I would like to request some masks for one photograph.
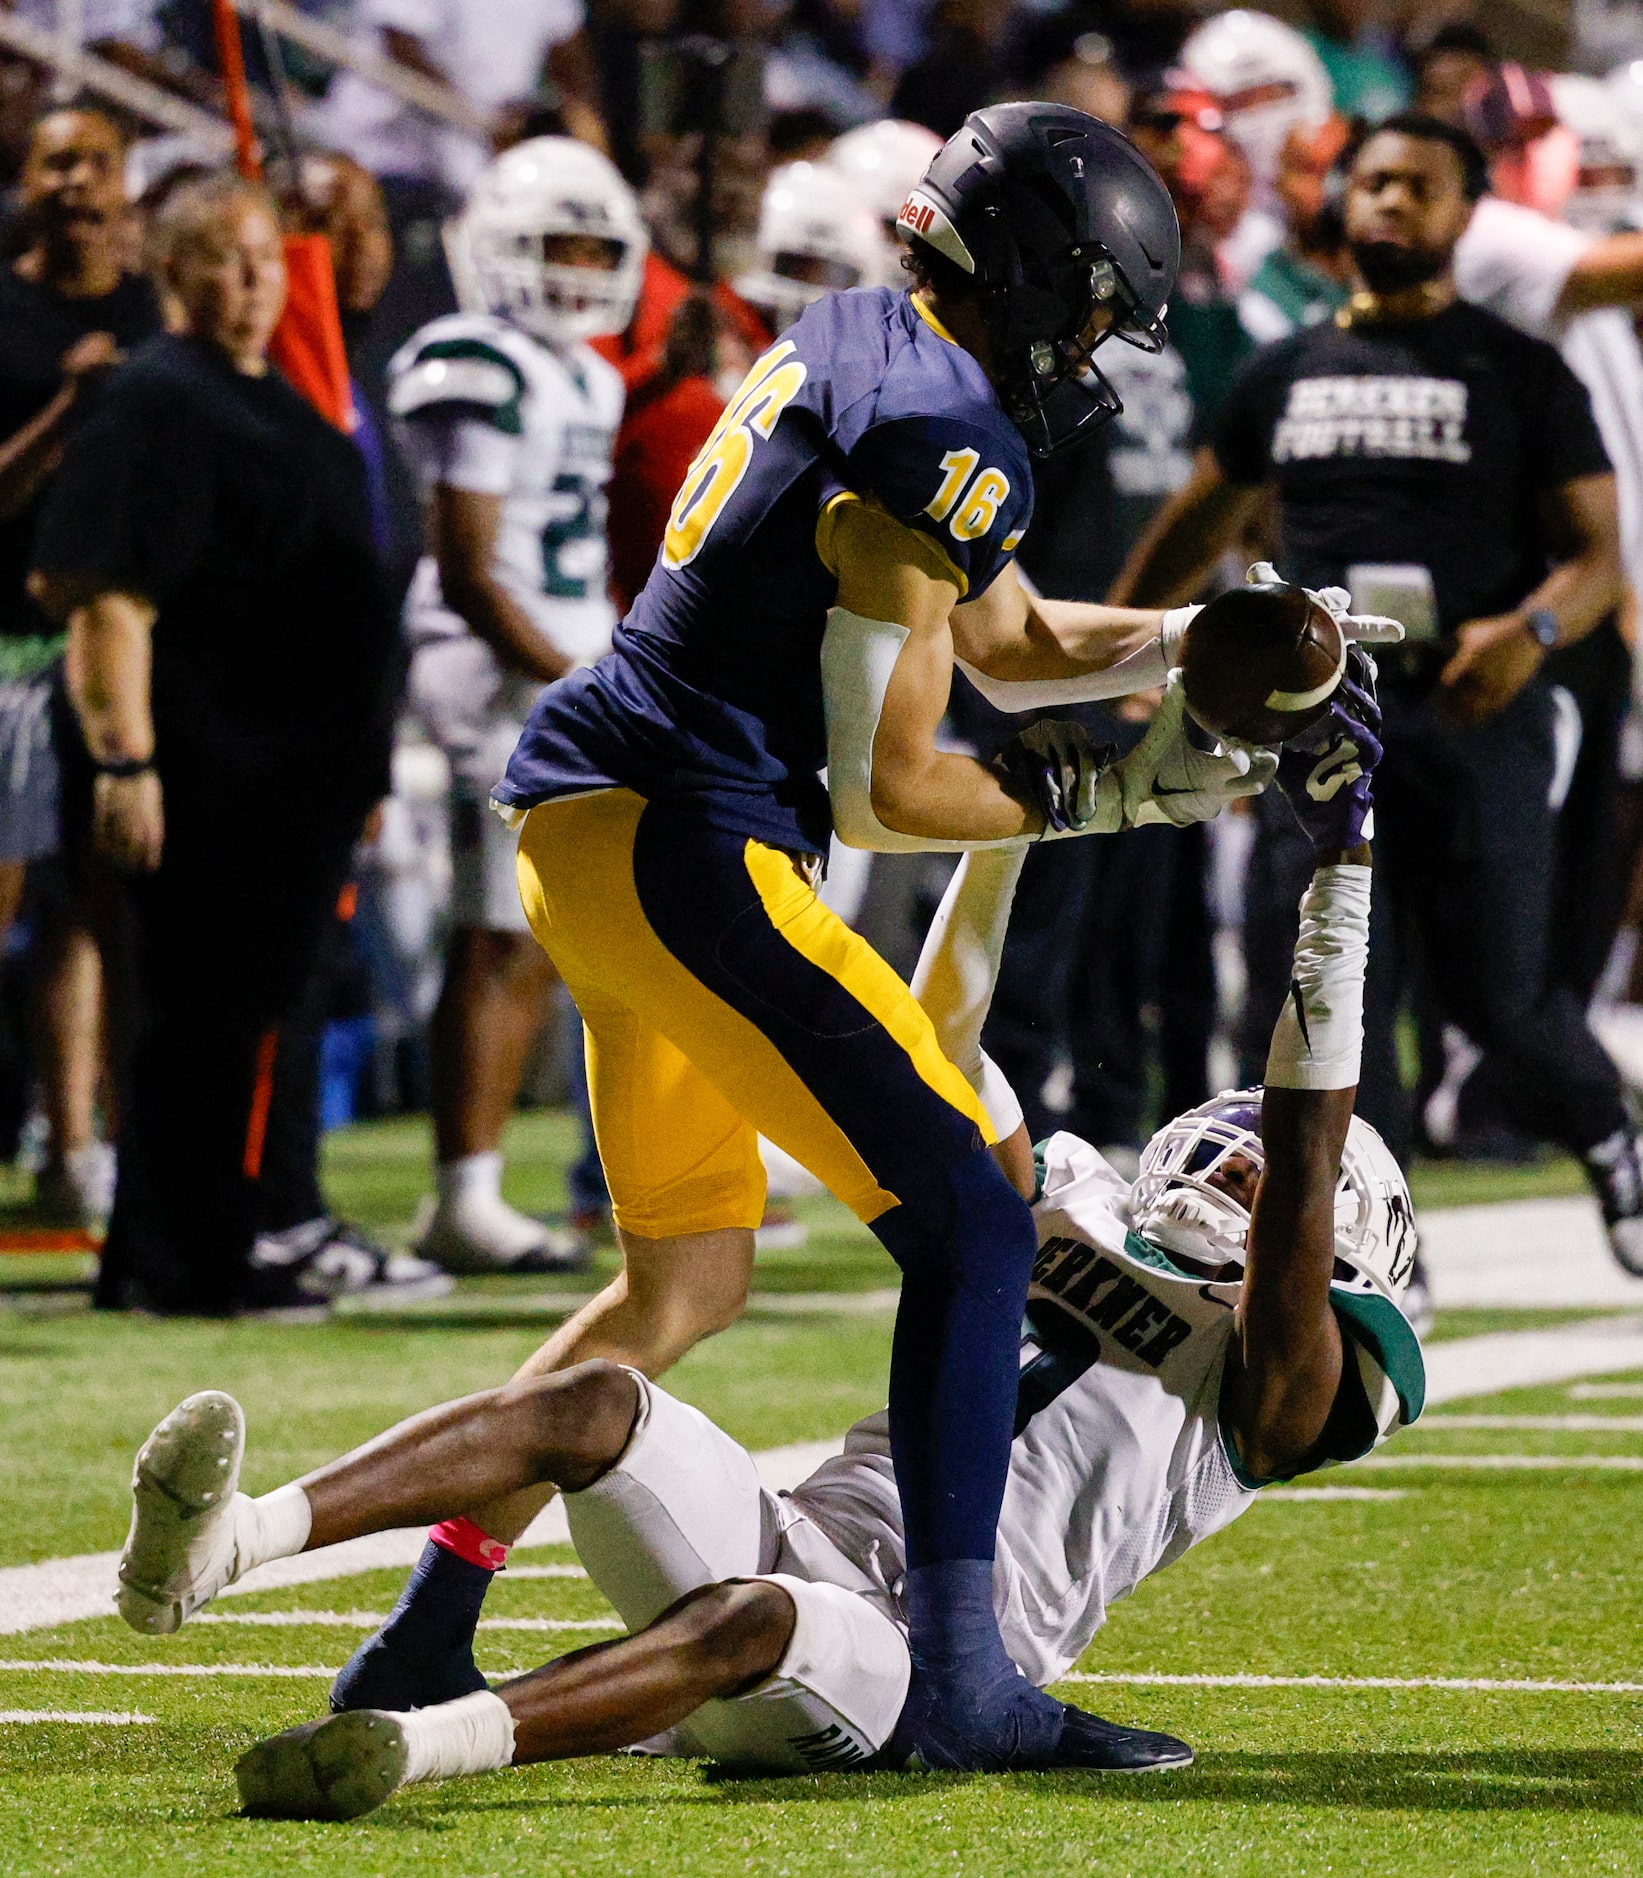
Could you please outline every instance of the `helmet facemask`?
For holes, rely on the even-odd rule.
[[[515,146],[496,159],[478,179],[462,212],[445,226],[445,245],[459,304],[467,313],[485,313],[507,320],[553,347],[563,347],[624,330],[631,321],[643,279],[649,240],[633,194],[609,160],[587,146],[565,138],[544,137]],[[577,251],[591,249],[589,265],[577,265]]]
[[[1242,1157],[1258,1170],[1265,1165],[1260,1130],[1262,1090],[1224,1093],[1166,1125],[1146,1145],[1129,1203],[1133,1229],[1172,1256],[1212,1270],[1245,1263],[1250,1211],[1224,1184],[1230,1161]],[[1408,1284],[1417,1244],[1412,1207],[1404,1178],[1381,1138],[1362,1118],[1354,1116],[1343,1151],[1334,1204],[1335,1283],[1378,1293],[1399,1306]]]
[[[628,243],[619,237],[601,237],[612,265],[579,265],[549,260],[546,252],[555,234],[583,231],[549,230],[529,225],[506,227],[493,224],[475,230],[468,236],[469,263],[481,284],[487,309],[552,344],[567,345],[624,329],[631,318],[635,295]]]
[[[1229,1262],[1243,1268],[1250,1211],[1223,1183],[1230,1163],[1236,1158],[1251,1162],[1257,1171],[1265,1164],[1260,1129],[1259,1091],[1250,1095],[1225,1097],[1181,1117],[1155,1135],[1145,1148],[1130,1200],[1131,1223],[1139,1234],[1171,1255],[1203,1269],[1206,1275],[1219,1273]]]

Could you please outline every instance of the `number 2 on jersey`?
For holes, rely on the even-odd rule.
[[[768,439],[785,407],[804,384],[808,367],[790,356],[796,349],[792,342],[783,342],[757,360],[687,471],[673,506],[663,544],[663,563],[670,568],[683,568],[697,557],[713,525],[745,475],[751,461],[755,438]]]

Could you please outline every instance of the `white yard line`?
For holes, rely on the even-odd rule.
[[[255,1664],[111,1664],[95,1660],[49,1658],[0,1660],[0,1673],[36,1673],[195,1678],[234,1677],[291,1679],[334,1678],[340,1666],[322,1667]]]
[[[1138,1686],[1264,1689],[1420,1690],[1516,1694],[1571,1693],[1611,1695],[1643,1694],[1643,1682],[1554,1680],[1521,1678],[1393,1677],[1331,1677],[1319,1675],[1183,1674],[1144,1672],[1070,1672],[1057,1682]],[[20,1672],[201,1679],[221,1677],[298,1679],[332,1678],[336,1668],[233,1664],[108,1664],[93,1659],[0,1660],[0,1673]],[[146,1721],[154,1718],[78,1711],[0,1711],[0,1719]]]
[[[1424,1429],[1474,1429],[1510,1431],[1643,1433],[1643,1416],[1588,1414],[1440,1414],[1424,1416],[1419,1425]]]
[[[1633,1382],[1617,1382],[1592,1384],[1576,1383],[1565,1391],[1570,1400],[1582,1401],[1605,1400],[1634,1400],[1643,1399],[1643,1383]]]
[[[190,1619],[191,1627],[201,1625],[226,1625],[277,1628],[327,1627],[372,1630],[385,1621],[387,1613],[297,1610],[265,1612],[205,1613]],[[479,1630],[516,1632],[607,1631],[624,1629],[623,1621],[615,1615],[605,1618],[567,1619],[531,1618],[491,1618],[479,1620]]]
[[[158,1718],[136,1712],[106,1711],[0,1710],[0,1725],[23,1725],[59,1723],[109,1725],[113,1726],[154,1724]]]
[[[1354,1463],[1356,1469],[1401,1469],[1414,1468],[1459,1470],[1534,1471],[1600,1470],[1618,1472],[1643,1472],[1643,1455],[1527,1455],[1398,1453],[1372,1456]]]
[[[1574,1307],[1643,1304],[1643,1281],[1623,1273],[1610,1252],[1595,1200],[1583,1197],[1488,1203],[1420,1213],[1421,1252],[1430,1272],[1434,1300],[1439,1309],[1461,1307]]]
[[[1407,1497],[1406,1490],[1343,1486],[1270,1488],[1262,1491],[1256,1504],[1278,1501],[1351,1501],[1369,1502],[1399,1500]]]
[[[1339,1689],[1428,1690],[1452,1692],[1520,1693],[1643,1694],[1643,1682],[1592,1682],[1551,1680],[1426,1677],[1365,1677],[1289,1676],[1250,1674],[1186,1674],[1103,1672],[1071,1672],[1057,1680],[1066,1683],[1254,1689]]]
[[[1505,1332],[1435,1344],[1426,1352],[1429,1406],[1519,1387],[1643,1369],[1643,1317],[1596,1318],[1545,1330]],[[14,1635],[112,1613],[117,1553],[110,1551],[0,1569],[0,1634]],[[420,1556],[426,1533],[420,1528],[377,1534],[261,1567],[222,1595],[233,1596],[334,1580],[377,1569],[409,1566]],[[825,1459],[842,1451],[842,1439],[794,1444],[755,1454],[762,1482],[772,1491],[791,1490]],[[555,1499],[524,1535],[519,1549],[569,1543],[562,1503]],[[1643,1466],[1624,1457],[1525,1457],[1525,1464],[1553,1467],[1596,1466],[1626,1471]],[[1383,1456],[1357,1465],[1487,1465],[1486,1459]],[[1369,1489],[1284,1489],[1285,1497],[1340,1498]],[[575,1567],[517,1567],[518,1575],[559,1574]]]
[[[1508,1331],[1432,1344],[1425,1351],[1428,1409],[1471,1396],[1490,1396],[1508,1389],[1571,1381],[1579,1378],[1643,1369],[1643,1317],[1598,1317],[1540,1330]]]
[[[16,1635],[113,1612],[118,1553],[111,1551],[0,1569],[0,1634]],[[382,1568],[403,1568],[417,1562],[426,1541],[425,1527],[376,1534],[262,1566],[220,1595],[230,1597],[339,1579]],[[838,1440],[791,1444],[754,1455],[763,1484],[773,1492],[794,1488],[825,1459],[842,1452],[842,1435]],[[531,1525],[515,1551],[570,1543],[562,1501],[555,1499]],[[567,1564],[509,1566],[510,1577],[583,1575],[580,1567]]]

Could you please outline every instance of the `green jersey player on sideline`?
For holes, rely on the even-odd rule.
[[[501,1135],[556,974],[529,934],[515,878],[517,836],[486,808],[541,687],[607,653],[617,616],[608,592],[605,494],[624,397],[621,375],[586,343],[629,325],[649,245],[635,195],[606,157],[572,138],[534,138],[507,151],[486,169],[445,236],[462,310],[416,332],[390,362],[389,412],[424,499],[429,544],[406,601],[413,709],[451,765],[452,930],[443,989],[431,1028],[437,1190],[414,1229],[419,1251],[453,1272],[537,1272],[585,1264],[585,1246],[569,1231],[522,1214],[501,1197]]]
[[[995,1614],[1014,1661],[1040,1687],[1071,1669],[1118,1598],[1244,1512],[1262,1487],[1360,1456],[1421,1412],[1425,1383],[1419,1344],[1400,1308],[1415,1249],[1410,1199],[1398,1166],[1370,1127],[1354,1117],[1370,899],[1370,775],[1381,751],[1370,665],[1356,646],[1329,715],[1282,757],[1277,775],[1317,853],[1294,959],[1294,991],[1273,1036],[1264,1088],[1222,1095],[1165,1126],[1148,1146],[1132,1189],[1087,1144],[1060,1133],[1038,1151],[1037,1256],[1023,1326],[1014,1437],[992,1580]],[[906,1738],[905,1531],[883,1414],[857,1424],[836,1457],[787,1497],[762,1492],[751,1457],[703,1417],[630,1369],[595,1362],[446,1405],[259,1501],[236,1494],[244,1420],[229,1396],[194,1395],[160,1425],[138,1458],[120,1609],[137,1628],[171,1630],[236,1576],[267,1559],[455,1512],[535,1481],[559,1484],[580,1556],[631,1631],[501,1685],[411,1713],[355,1710],[290,1730],[248,1751],[236,1771],[248,1812],[337,1819],[370,1811],[401,1785],[644,1743],[761,1774],[918,1765]],[[914,986],[949,1055],[988,1102],[1000,1132],[1012,1125],[1012,1097],[984,1072],[979,1042],[1023,849],[969,853],[933,925]],[[1182,1766],[1192,1751],[1173,1737],[1103,1724],[1106,1771]]]

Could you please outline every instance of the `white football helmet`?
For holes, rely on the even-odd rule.
[[[833,141],[825,161],[852,181],[864,202],[880,218],[893,242],[896,219],[909,193],[922,178],[943,141],[925,126],[894,119],[883,119],[856,127]]]
[[[779,332],[792,323],[807,307],[831,291],[884,284],[890,272],[889,242],[852,183],[828,164],[797,162],[778,167],[770,176],[762,201],[758,234],[758,265],[733,283],[740,296],[770,313]]]
[[[1575,187],[1563,209],[1564,219],[1589,233],[1602,235],[1637,225],[1639,188],[1639,145],[1635,127],[1629,124],[1622,100],[1607,83],[1581,74],[1554,74],[1549,82],[1561,122],[1579,140],[1579,167]]]
[[[552,345],[563,346],[623,330],[631,320],[642,282],[649,240],[636,197],[613,164],[591,146],[566,137],[539,137],[514,146],[493,161],[479,177],[461,214],[445,226],[445,245],[459,304],[466,313],[484,312],[507,319]],[[603,268],[548,260],[544,251],[545,237],[588,236],[603,242],[613,265]]]
[[[1418,1251],[1413,1206],[1404,1174],[1376,1130],[1359,1116],[1352,1117],[1335,1195],[1335,1275],[1331,1285],[1332,1300],[1362,1334],[1353,1344],[1381,1436],[1418,1415],[1423,1391],[1418,1343],[1401,1310]],[[1136,1233],[1172,1257],[1209,1271],[1244,1263],[1250,1209],[1213,1180],[1235,1156],[1262,1167],[1265,1156],[1260,1135],[1262,1089],[1222,1092],[1161,1128],[1144,1147],[1130,1199],[1130,1221]]]
[[[1331,116],[1334,106],[1332,81],[1316,50],[1301,33],[1266,13],[1237,9],[1212,16],[1186,39],[1179,66],[1197,86],[1213,94],[1224,116],[1227,135],[1239,146],[1259,184],[1270,190],[1277,174],[1283,143],[1295,127],[1317,128]]]

